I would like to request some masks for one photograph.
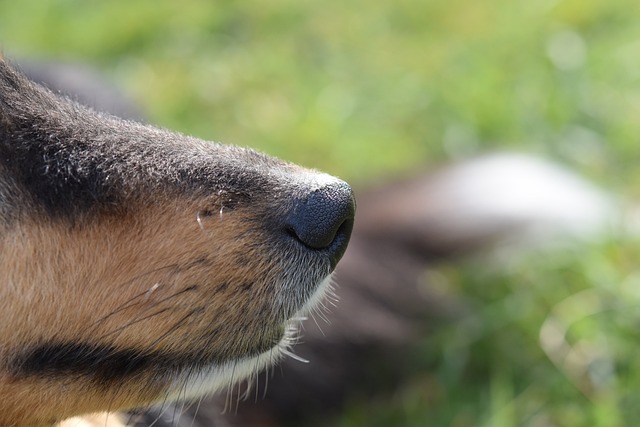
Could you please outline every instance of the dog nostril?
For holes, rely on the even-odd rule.
[[[348,184],[341,181],[336,181],[311,192],[306,198],[298,202],[294,207],[288,219],[287,231],[308,247],[314,249],[323,249],[332,247],[335,241],[337,245],[335,249],[337,261],[344,252],[350,236],[355,213],[355,200],[351,189]]]

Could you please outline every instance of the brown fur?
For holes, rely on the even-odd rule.
[[[343,182],[244,150],[213,145],[88,112],[25,81],[0,63],[6,82],[0,82],[0,148],[10,162],[0,164],[0,269],[3,281],[0,291],[0,309],[4,316],[0,334],[0,426],[48,426],[77,415],[132,408],[195,395],[220,386],[200,386],[199,381],[229,383],[250,374],[276,360],[292,338],[290,328],[298,312],[321,295],[322,285],[344,250],[353,218],[353,198]],[[344,210],[333,231],[319,231],[314,219],[327,217],[324,211]],[[100,416],[63,422],[98,424],[115,423],[116,415]],[[47,112],[20,99],[20,90],[49,104]],[[166,152],[146,139],[168,139]],[[188,166],[180,166],[175,155],[184,153]],[[76,128],[95,122],[87,131],[88,137]],[[108,132],[117,136],[112,148]],[[165,169],[153,162],[154,155]],[[97,147],[95,155],[86,148]]]
[[[276,289],[254,289],[250,298],[241,285],[263,279],[271,274],[269,259],[262,260],[259,251],[246,253],[246,240],[257,238],[247,231],[244,241],[229,234],[239,228],[237,216],[210,218],[201,227],[196,218],[197,207],[189,209],[176,203],[144,210],[155,214],[128,218],[107,218],[89,230],[77,230],[54,224],[27,224],[3,237],[0,271],[7,272],[5,286],[0,289],[2,312],[7,313],[0,341],[1,348],[24,348],[31,342],[40,342],[54,335],[59,341],[78,341],[100,344],[105,340],[115,347],[157,350],[160,345],[179,351],[206,343],[212,351],[225,350],[237,337],[237,333],[224,324],[242,325],[246,331],[262,331],[265,314],[275,311],[267,295],[276,293]],[[46,419],[96,411],[104,407],[104,395],[92,393],[92,386],[81,381],[59,384],[47,380],[0,378],[0,382],[11,385],[0,390],[1,416],[19,420],[33,417],[35,412],[42,413],[37,417]],[[114,408],[131,407],[154,401],[163,390],[161,383],[151,390],[146,382],[139,389],[134,377],[130,382],[118,386],[130,388],[129,392],[109,402]],[[42,394],[35,411],[30,396],[34,388],[49,391]],[[251,264],[238,264],[238,258],[249,256],[263,271]],[[13,289],[28,289],[31,283],[43,284],[26,295]],[[214,338],[209,338],[207,332],[212,327],[223,332]],[[150,336],[167,337],[155,343],[148,342]],[[258,337],[273,342],[273,337],[267,335]],[[215,272],[209,267],[214,263],[219,266]],[[224,245],[214,245],[214,242],[229,242]],[[180,329],[169,333],[178,324]],[[189,321],[179,324],[186,316]],[[84,398],[77,403],[77,395]],[[157,225],[170,224],[170,228]]]

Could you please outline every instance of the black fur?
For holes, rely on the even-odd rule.
[[[36,377],[46,379],[61,377],[84,377],[99,385],[108,386],[122,381],[135,379],[139,374],[150,374],[159,379],[170,378],[175,374],[185,370],[195,370],[224,362],[230,358],[241,356],[228,354],[214,355],[203,352],[186,354],[155,351],[151,352],[134,349],[120,349],[109,346],[74,342],[63,343],[57,342],[48,342],[17,352],[10,364],[9,372],[15,378]],[[271,348],[279,340],[275,337],[273,341],[265,341],[262,346],[244,351],[242,355],[249,357],[257,355]]]
[[[16,377],[36,376],[48,378],[60,376],[84,376],[91,377],[99,383],[107,383],[118,382],[125,378],[130,378],[155,366],[172,366],[168,362],[168,358],[156,354],[144,353],[132,350],[120,350],[109,347],[75,343],[56,344],[50,343],[37,346],[22,353],[14,363],[12,374]]]
[[[4,175],[11,176],[16,188],[0,188],[0,198],[15,206],[24,206],[24,203],[11,203],[11,194],[28,195],[34,207],[51,217],[73,219],[83,214],[116,212],[127,206],[127,199],[141,199],[151,192],[156,196],[178,192],[196,197],[215,195],[228,208],[240,203],[252,203],[254,195],[260,194],[260,200],[279,199],[273,192],[275,178],[264,172],[274,168],[283,169],[291,167],[285,163],[247,149],[199,141],[195,139],[95,112],[68,99],[60,97],[29,81],[11,68],[6,62],[0,61],[0,168]],[[221,206],[213,206],[216,212]]]
[[[355,203],[350,187],[340,180],[306,170],[248,149],[206,142],[94,111],[31,82],[0,58],[0,225],[7,227],[26,218],[82,226],[106,215],[136,216],[175,201],[192,219],[220,215],[229,210],[242,210],[236,235],[246,253],[207,268],[231,268],[235,265],[254,266],[256,277],[241,278],[242,282],[211,285],[214,292],[233,287],[250,306],[254,293],[262,304],[254,315],[267,326],[257,331],[254,322],[227,323],[190,336],[196,344],[179,355],[173,347],[115,348],[108,341],[73,341],[47,336],[4,350],[10,374],[17,378],[33,377],[56,380],[82,377],[106,385],[147,375],[160,377],[197,370],[263,354],[278,345],[285,333],[284,322],[306,303],[343,255],[353,226]],[[188,317],[198,318],[206,309],[205,305],[195,308],[169,332],[181,327]],[[193,261],[201,267],[211,260],[204,255]],[[258,286],[271,290],[269,295],[259,295]],[[198,283],[186,289],[195,289],[202,284]]]

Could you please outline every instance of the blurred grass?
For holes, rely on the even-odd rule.
[[[635,426],[640,414],[640,367],[637,362],[637,350],[640,339],[640,271],[638,265],[640,250],[636,240],[621,238],[583,248],[534,254],[514,259],[498,268],[485,260],[472,261],[464,267],[441,265],[437,272],[468,306],[469,310],[465,316],[435,328],[437,332],[423,343],[416,355],[416,365],[421,367],[411,381],[401,387],[390,397],[371,400],[355,399],[350,409],[337,425],[341,427],[370,426],[476,426],[480,427],[525,426]]]
[[[154,123],[201,137],[255,147],[272,154],[335,174],[355,182],[366,182],[494,149],[505,148],[534,152],[564,162],[610,189],[637,199],[640,195],[640,31],[640,3],[629,0],[491,0],[480,2],[457,0],[339,1],[283,0],[231,2],[138,0],[82,1],[0,0],[0,47],[7,55],[78,60],[102,68],[141,103]],[[636,265],[639,258],[637,241],[620,239],[551,254],[536,254],[496,269],[485,263],[439,268],[448,285],[470,306],[468,316],[440,327],[416,355],[416,366],[423,366],[412,381],[395,392],[372,402],[356,399],[337,424],[341,426],[634,426],[640,414],[640,369],[635,356],[639,341],[640,275]]]
[[[627,186],[630,178],[639,175],[631,160],[638,160],[640,92],[640,26],[636,24],[640,4],[629,0],[506,1],[430,0],[369,2],[362,0],[335,1],[285,0],[230,2],[138,0],[84,1],[0,0],[0,47],[9,54],[79,59],[108,70],[143,104],[155,123],[207,138],[251,146],[358,181],[501,147],[523,149],[556,157],[609,184]]]

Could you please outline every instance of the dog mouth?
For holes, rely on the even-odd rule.
[[[176,222],[185,231],[178,240],[172,233],[166,241],[154,240],[153,228],[132,237],[129,228],[147,230],[145,217],[130,225],[103,221],[114,237],[108,242],[100,239],[103,223],[91,228],[78,227],[72,230],[80,243],[65,249],[83,254],[80,249],[103,241],[103,252],[111,254],[86,277],[76,274],[71,281],[62,273],[74,270],[76,264],[89,265],[92,261],[81,256],[68,266],[60,266],[62,289],[75,299],[74,312],[81,321],[62,325],[40,323],[26,345],[9,352],[8,374],[17,381],[39,381],[57,387],[68,384],[76,390],[92,386],[103,393],[135,396],[135,405],[172,400],[185,400],[211,393],[251,377],[287,356],[303,362],[292,350],[306,317],[323,310],[323,302],[331,293],[331,274],[345,250],[353,224],[353,207],[349,206],[345,213],[324,227],[329,236],[323,241],[315,229],[305,228],[296,216],[288,220],[296,229],[288,232],[281,221],[276,234],[272,223],[252,228],[247,227],[260,219],[238,207],[233,214],[205,219],[176,209]],[[120,239],[134,250],[135,257],[108,252]],[[100,295],[112,301],[111,306],[83,303],[99,300]],[[113,266],[132,265],[131,271],[120,271]],[[82,280],[83,287],[65,286]],[[55,300],[60,293],[51,291],[49,295]],[[101,294],[107,281],[114,282]],[[159,247],[148,244],[152,241],[159,241]],[[144,265],[144,270],[134,269],[138,265]]]
[[[245,379],[251,384],[258,373],[272,366],[284,358],[291,358],[302,363],[308,362],[295,354],[293,347],[299,341],[303,323],[310,317],[323,319],[333,296],[333,271],[337,262],[342,256],[354,222],[350,219],[339,226],[332,242],[323,248],[310,248],[294,239],[288,242],[285,251],[286,257],[282,256],[272,259],[273,265],[279,264],[279,272],[274,281],[277,285],[270,287],[274,292],[269,305],[273,314],[268,316],[271,320],[257,320],[261,316],[252,316],[251,325],[248,330],[244,327],[237,328],[228,347],[236,347],[230,357],[219,358],[213,357],[204,363],[200,360],[195,363],[188,362],[172,377],[165,399],[170,400],[189,400],[213,393]]]
[[[256,344],[248,355],[228,360],[221,363],[213,363],[201,366],[187,366],[172,381],[165,398],[169,400],[188,400],[210,394],[243,380],[252,383],[257,374],[284,358],[289,357],[301,363],[309,363],[305,359],[295,354],[292,348],[300,338],[300,333],[303,322],[307,320],[309,316],[323,316],[322,312],[327,309],[324,300],[332,298],[333,290],[332,276],[328,275],[316,286],[316,290],[303,306],[283,322],[274,328],[270,336],[278,338],[266,339]]]
[[[313,291],[310,295],[305,296],[305,302],[293,308],[289,306],[284,309],[289,313],[283,320],[269,325],[265,323],[262,335],[248,346],[242,356],[235,357],[231,360],[239,360],[245,358],[253,358],[268,352],[278,358],[286,356],[296,357],[291,348],[299,340],[303,323],[310,317],[315,318],[325,318],[325,314],[329,309],[327,302],[331,303],[335,298],[333,290],[333,276],[329,274],[312,287]]]

